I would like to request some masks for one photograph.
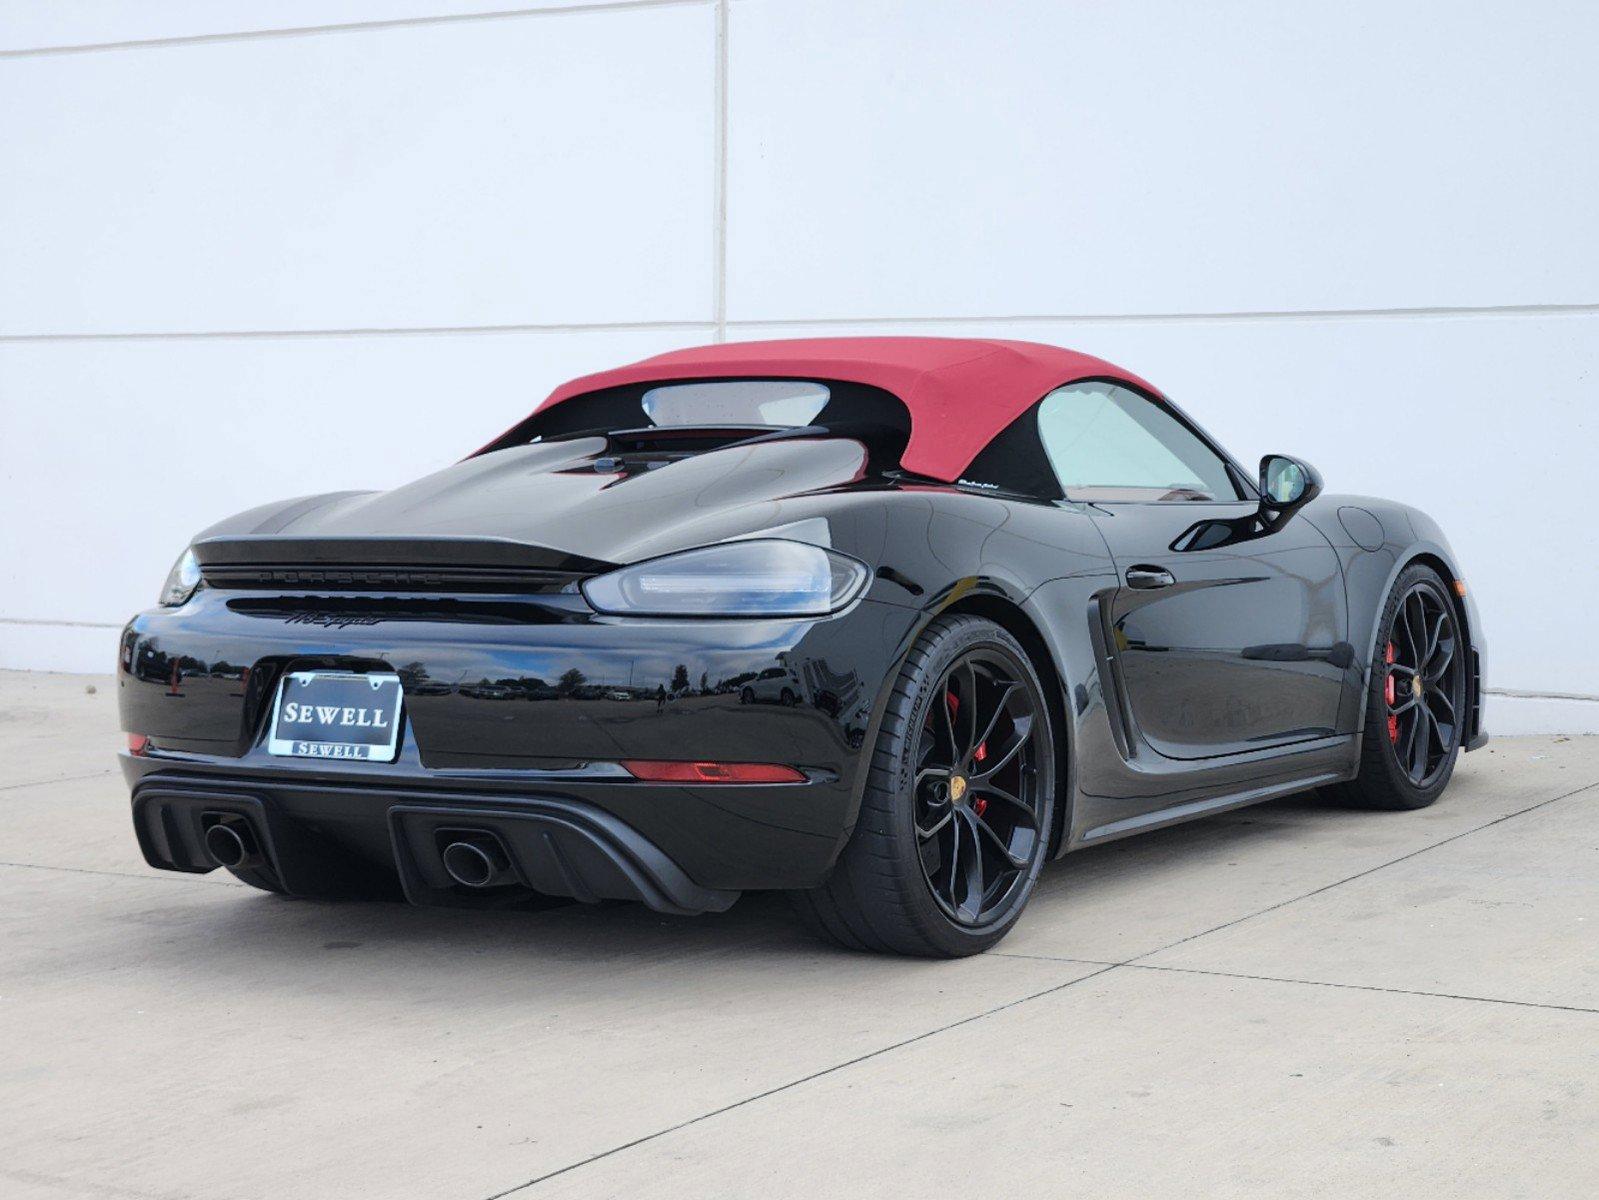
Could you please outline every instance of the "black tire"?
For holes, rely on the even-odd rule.
[[[1367,693],[1359,771],[1354,779],[1332,789],[1334,795],[1352,807],[1382,810],[1416,810],[1433,804],[1447,787],[1460,751],[1466,717],[1466,644],[1459,610],[1444,581],[1431,567],[1415,563],[1400,574],[1383,607]],[[1417,610],[1443,618],[1443,638],[1451,639],[1450,659],[1436,683],[1428,681],[1429,665],[1443,658],[1441,650],[1412,650],[1407,625],[1414,625]],[[1415,711],[1411,702],[1423,708],[1415,714],[1421,731],[1411,736],[1417,726],[1404,723],[1405,711]],[[1410,654],[1418,656],[1419,673],[1398,661]],[[1393,704],[1387,688],[1390,677],[1396,680]],[[1416,737],[1429,739],[1418,753]],[[1412,606],[1408,623],[1402,605]],[[1439,719],[1452,711],[1453,721]],[[1386,651],[1389,645],[1396,646],[1393,656]],[[1402,707],[1389,725],[1396,706]]]
[[[978,953],[998,943],[1020,918],[1049,852],[1057,773],[1049,708],[1037,673],[1018,641],[987,619],[964,615],[935,619],[908,654],[889,697],[872,756],[856,827],[827,879],[817,888],[792,894],[797,911],[813,932],[846,948],[929,957],[956,957]],[[927,765],[948,744],[949,771]],[[958,716],[961,693],[972,700],[966,719]],[[937,735],[939,716],[948,716],[946,744]],[[991,739],[1006,749],[987,752]]]

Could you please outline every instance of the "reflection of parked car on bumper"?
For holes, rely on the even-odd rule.
[[[773,703],[791,706],[799,702],[798,687],[786,667],[774,667],[762,671],[749,681],[743,684],[740,690],[740,699],[743,704]]]

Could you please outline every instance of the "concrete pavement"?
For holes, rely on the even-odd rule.
[[[807,940],[776,897],[748,897],[723,916],[671,920],[628,905],[498,914],[280,901],[227,879],[153,873],[138,858],[112,753],[119,741],[111,681],[0,672],[0,1195],[7,1197],[531,1198],[545,1196],[775,1197],[1000,1194],[1011,1196],[1594,1196],[1599,1186],[1599,738],[1501,740],[1466,758],[1441,804],[1419,814],[1359,814],[1304,796],[1073,855],[1051,869],[1020,928],[995,953],[957,963],[906,962],[837,952]]]

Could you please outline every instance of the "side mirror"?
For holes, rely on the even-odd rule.
[[[1276,515],[1287,515],[1310,501],[1322,491],[1322,480],[1316,469],[1306,462],[1288,456],[1274,454],[1263,457],[1260,464],[1261,509]]]

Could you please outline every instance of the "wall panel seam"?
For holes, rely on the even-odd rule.
[[[511,9],[488,10],[474,13],[446,14],[265,29],[229,31],[168,37],[18,48],[0,51],[0,59],[55,56],[266,39],[277,39],[384,30],[401,28],[514,19],[553,17],[633,10],[678,7],[701,7],[717,0],[597,0],[597,2],[563,6],[541,5]]]
[[[571,333],[671,330],[764,329],[801,326],[1028,324],[1128,324],[1325,321],[1339,320],[1519,318],[1599,315],[1599,303],[1438,307],[1096,314],[1024,313],[918,316],[793,316],[774,318],[689,319],[619,322],[532,323],[447,326],[386,326],[334,328],[20,333],[0,335],[0,344],[60,341],[175,340],[456,335],[461,334]]]
[[[707,320],[681,320],[595,323],[392,327],[363,327],[308,329],[52,333],[0,335],[0,344],[46,342],[124,341],[337,338],[481,335],[511,335],[529,333],[595,333],[715,329],[715,323]]]
[[[727,331],[728,171],[729,73],[729,0],[716,0],[714,87],[715,100],[714,123],[714,160],[715,178],[713,198],[713,253],[715,342],[725,342]]]

